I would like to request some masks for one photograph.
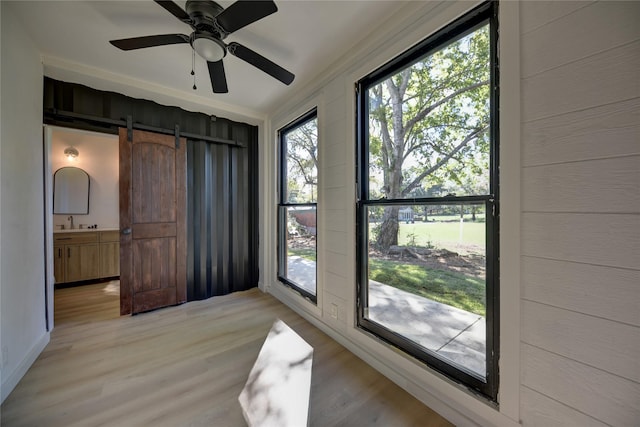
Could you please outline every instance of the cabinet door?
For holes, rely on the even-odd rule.
[[[64,283],[65,281],[64,269],[65,265],[65,257],[66,255],[64,245],[55,245],[53,254],[54,258],[54,275],[55,283]]]
[[[65,245],[66,256],[65,269],[67,283],[68,282],[87,280],[99,278],[99,244],[82,244],[78,245]]]
[[[106,243],[101,243],[100,248],[100,277],[110,277],[119,276],[120,272],[120,261],[119,250],[120,246],[119,242],[108,242]]]

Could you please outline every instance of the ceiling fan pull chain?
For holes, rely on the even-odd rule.
[[[195,51],[196,50],[192,49],[192,67],[191,74],[193,77],[193,90],[196,90],[197,88],[196,83],[195,70],[194,72],[195,66]]]

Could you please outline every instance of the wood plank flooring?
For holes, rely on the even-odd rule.
[[[55,328],[68,326],[70,324],[87,323],[119,318],[119,280],[114,281],[85,285],[68,288],[56,289],[54,293],[54,322]]]
[[[281,319],[314,348],[309,426],[447,426],[451,424],[352,354],[277,300],[255,289],[129,317],[118,317],[118,295],[108,283],[56,290],[56,324],[50,343],[2,406],[1,426],[246,426],[237,399],[267,334],[275,319]]]

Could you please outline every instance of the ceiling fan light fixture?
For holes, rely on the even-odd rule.
[[[217,62],[224,58],[226,54],[226,49],[223,42],[211,36],[203,34],[194,34],[193,40],[191,41],[191,45],[197,54],[209,62]]]

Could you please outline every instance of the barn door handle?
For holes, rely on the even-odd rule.
[[[127,235],[131,234],[131,228],[129,227],[126,228],[121,231],[121,232],[123,235]]]

